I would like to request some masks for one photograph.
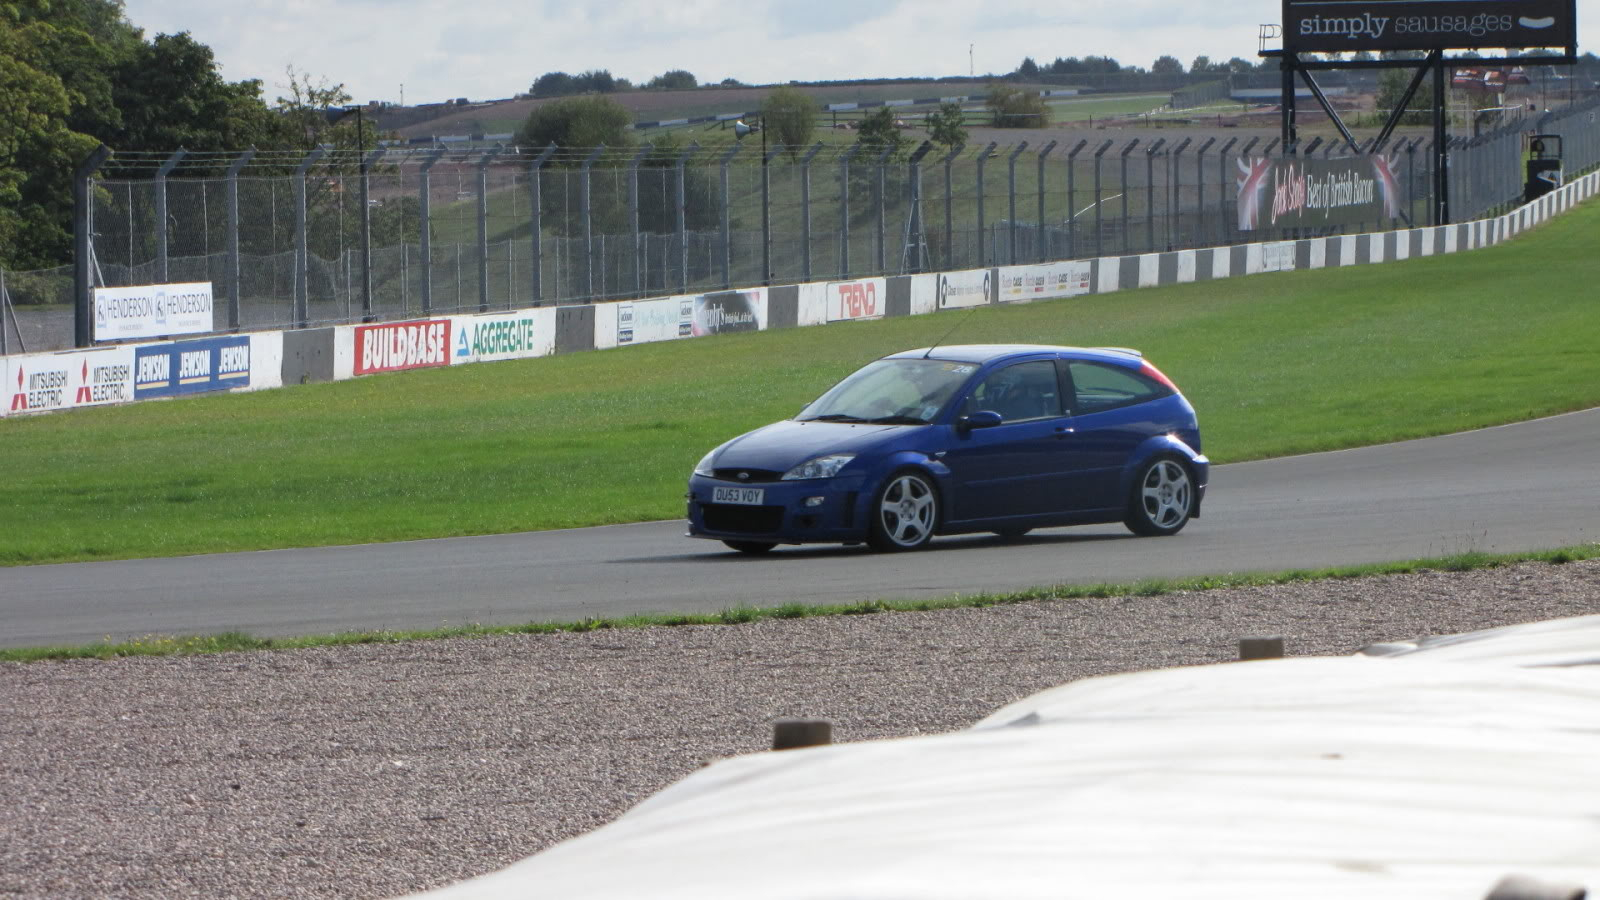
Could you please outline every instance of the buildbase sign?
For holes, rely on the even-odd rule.
[[[357,327],[355,334],[354,374],[361,375],[450,365],[451,323],[448,319],[439,319]]]

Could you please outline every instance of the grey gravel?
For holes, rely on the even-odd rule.
[[[1600,560],[1176,594],[1030,603],[997,608],[532,636],[501,637],[207,656],[0,665],[0,895],[31,897],[387,897],[485,873],[611,820],[635,803],[717,757],[763,750],[775,719],[807,715],[833,720],[836,740],[861,740],[963,729],[1007,701],[1071,680],[1108,673],[1232,660],[1242,636],[1282,634],[1292,655],[1350,653],[1369,643],[1600,612]]]

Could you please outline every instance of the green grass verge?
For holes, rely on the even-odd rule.
[[[680,517],[686,475],[703,452],[738,433],[788,416],[857,366],[886,353],[936,342],[955,326],[954,342],[1028,342],[1138,347],[1180,384],[1198,409],[1208,455],[1220,463],[1351,447],[1471,429],[1600,405],[1600,305],[1592,301],[1600,260],[1592,251],[1600,204],[1590,204],[1510,243],[1483,250],[1381,265],[1269,275],[977,310],[964,319],[935,315],[679,341],[540,359],[440,369],[246,394],[220,395],[0,420],[7,487],[0,509],[0,564],[19,564],[357,543],[635,522]]]
[[[959,595],[924,600],[870,601],[855,604],[813,605],[793,603],[770,607],[739,607],[712,614],[647,615],[499,626],[483,625],[461,626],[429,630],[351,632],[283,638],[258,638],[241,632],[179,637],[154,635],[130,641],[67,646],[0,649],[0,662],[32,662],[83,658],[105,659],[136,656],[175,656],[263,650],[278,650],[518,634],[533,634],[694,625],[735,625],[769,619],[794,619],[827,616],[980,608],[1038,601],[1129,596],[1157,596],[1182,591],[1204,591],[1336,579],[1348,579],[1433,571],[1470,571],[1533,562],[1560,564],[1600,557],[1600,543],[1551,550],[1508,554],[1471,553],[1409,561],[1273,573],[1237,574],[1177,579],[1154,579],[1131,583],[1038,587],[1010,593]]]

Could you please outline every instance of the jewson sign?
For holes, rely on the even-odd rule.
[[[134,360],[134,400],[246,387],[251,383],[251,344],[249,335],[231,336],[137,347]]]
[[[94,293],[94,340],[99,341],[164,337],[213,331],[213,291],[211,282],[199,282],[112,288],[95,288]]]
[[[1399,183],[1387,159],[1378,155],[1343,159],[1275,159],[1242,156],[1238,161],[1238,229],[1244,231],[1272,228],[1315,227],[1340,224],[1382,223],[1400,216]]]

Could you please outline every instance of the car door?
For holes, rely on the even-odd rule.
[[[956,433],[943,459],[952,474],[953,493],[945,519],[950,522],[1025,517],[1059,511],[1065,500],[1065,466],[1062,459],[1065,424],[1054,360],[1045,359],[1014,363],[989,373],[971,389],[958,411],[959,416],[986,409],[1001,414],[1001,425]]]
[[[1132,369],[1110,363],[1086,360],[1065,360],[1064,365],[1072,415],[1068,440],[1071,471],[1064,477],[1068,508],[1076,512],[1122,508],[1125,502],[1120,478],[1129,458],[1145,440],[1167,428],[1150,417],[1151,402],[1171,393],[1170,389]]]

